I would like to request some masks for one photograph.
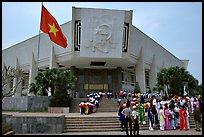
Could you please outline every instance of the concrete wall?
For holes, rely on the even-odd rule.
[[[49,96],[22,96],[20,97],[7,97],[3,98],[2,109],[5,110],[47,110],[48,108],[51,97],[52,96],[47,97]]]
[[[60,116],[48,117],[32,116],[27,117],[13,116],[8,116],[2,115],[2,122],[7,124],[10,125],[15,132],[16,133],[61,133],[63,132],[64,124],[64,120],[65,116],[64,115]]]

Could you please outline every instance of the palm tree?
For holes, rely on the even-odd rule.
[[[169,76],[170,76],[167,69],[166,68],[162,68],[160,71],[160,72],[157,73],[157,89],[158,89],[162,90],[164,94],[169,94],[167,93],[169,82]]]
[[[50,91],[51,96],[52,95],[54,95],[56,91],[63,90],[72,90],[74,87],[74,83],[76,79],[69,71],[62,69],[53,68],[53,69],[46,70],[45,72],[41,73],[39,73],[35,79],[35,83],[32,83],[29,92],[34,93],[36,95],[40,95],[47,96]]]
[[[72,99],[68,93],[69,90],[73,90],[75,86],[76,77],[71,74],[70,71],[66,71],[68,70],[53,68],[55,69],[51,69],[47,70],[43,73],[39,73],[37,77],[35,79],[35,83],[32,83],[31,85],[30,92],[36,94],[34,95],[46,96],[50,93],[53,97],[51,98],[49,106],[52,107],[70,107],[71,105],[71,101]]]
[[[162,87],[164,88],[161,90],[165,91],[165,86],[166,88],[167,94],[168,96],[168,92],[173,95],[183,95],[184,91],[184,85],[186,88],[190,93],[196,90],[198,86],[198,80],[196,80],[193,76],[189,74],[190,73],[183,68],[180,68],[176,66],[177,67],[171,67],[167,69],[165,68],[160,70],[157,75],[157,88]]]

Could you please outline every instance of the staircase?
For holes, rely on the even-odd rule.
[[[118,110],[118,104],[117,99],[113,98],[109,99],[106,98],[102,98],[99,102],[99,107],[97,111],[98,112],[117,112]],[[86,101],[86,98],[74,98],[72,102],[72,105],[70,109],[70,113],[78,113],[80,112],[79,103],[82,101]],[[121,103],[125,102],[124,101],[123,99]]]
[[[96,113],[104,112],[108,113],[109,112],[115,112],[116,114],[117,115],[107,117],[103,116],[97,117],[92,117],[92,115],[91,114],[87,116],[82,115],[79,117],[65,117],[64,131],[62,132],[97,132],[116,131],[120,131],[120,122],[118,117],[117,116],[118,106],[117,99],[113,98],[110,99],[104,98],[102,99],[101,99],[99,103],[99,107]],[[79,113],[79,108],[78,103],[79,105],[80,101],[84,101],[87,99],[85,98],[77,98],[79,99],[74,99],[72,103],[72,107],[70,109],[70,113]],[[140,124],[139,130],[148,130],[149,126],[149,124],[147,116],[145,116],[146,125]],[[191,115],[189,120],[190,124],[190,128],[195,128],[195,123],[193,115]],[[156,130],[159,130],[159,123],[156,128]],[[126,100],[122,100],[121,104],[122,103]]]
[[[116,114],[119,108],[119,106],[117,100],[118,99],[113,98],[109,99],[105,98],[102,98],[99,103],[99,107],[97,111],[98,112],[116,112]]]
[[[114,131],[118,131],[120,130],[119,125],[120,124],[119,121],[118,117],[84,117],[78,118],[80,117],[66,117],[65,120],[64,131],[62,132],[97,132]]]
[[[81,116],[80,118],[78,117],[65,117],[64,132],[63,130],[64,134],[66,132],[104,132],[109,131],[107,132],[114,131],[120,131],[120,122],[118,117],[117,116],[105,117],[85,117]],[[145,116],[146,124],[144,125],[140,124],[139,130],[148,130],[149,126],[149,123],[147,119],[147,116]],[[190,129],[195,128],[195,122],[193,116],[191,116],[189,120],[190,124]],[[159,130],[159,125],[157,125],[156,130]]]

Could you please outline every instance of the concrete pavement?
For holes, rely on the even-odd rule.
[[[196,129],[191,129],[187,131],[183,130],[184,131],[181,131],[177,129],[178,130],[163,131],[157,130],[150,132],[152,131],[147,130],[143,130],[139,132],[141,136],[142,135],[202,135],[202,129],[201,132],[198,132],[194,130]],[[63,133],[55,134],[57,133],[50,134],[42,133],[43,134],[36,133],[38,134],[14,134],[17,135],[126,135],[126,133],[124,130],[123,132],[119,131],[116,131],[112,132],[81,132],[75,133],[77,132],[67,133]]]

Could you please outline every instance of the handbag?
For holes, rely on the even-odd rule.
[[[172,119],[172,115],[171,114],[168,116],[169,120],[171,120]]]

